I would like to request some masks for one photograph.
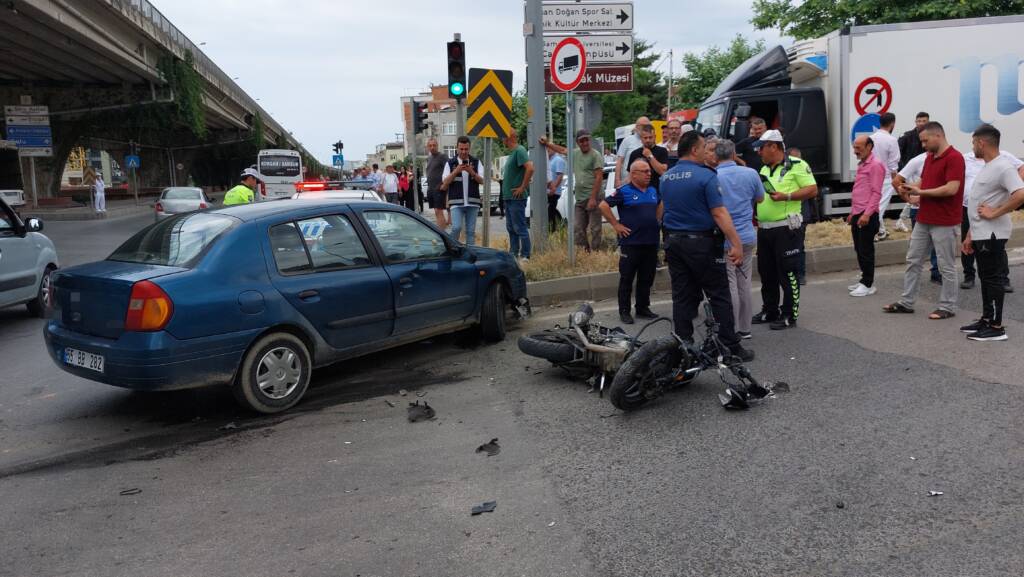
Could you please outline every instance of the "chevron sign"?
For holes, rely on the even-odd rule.
[[[503,138],[511,132],[512,82],[512,71],[470,68],[468,74],[469,90],[467,100],[467,135],[491,138]]]

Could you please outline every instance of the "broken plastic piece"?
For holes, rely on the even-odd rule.
[[[486,453],[488,457],[496,455],[500,452],[500,447],[498,443],[498,439],[495,438],[487,443],[480,445],[476,450],[477,453]]]
[[[840,500],[835,503],[836,508],[840,509],[844,509],[845,508],[845,504],[844,502]]]
[[[231,430],[236,429],[239,427],[238,426],[235,422],[231,422],[220,427],[219,430]]]
[[[125,496],[138,495],[143,491],[139,488],[131,488],[120,491],[120,496]]]
[[[476,506],[472,507],[471,511],[471,515],[478,515],[482,513],[488,512],[493,512],[496,508],[496,501],[489,501]]]
[[[944,495],[944,492],[940,491],[932,491],[934,490],[928,492],[930,497],[940,496]]]
[[[720,394],[718,395],[723,407],[732,410],[741,410],[749,408],[749,403],[745,394],[731,387],[726,389],[725,394]]]
[[[429,406],[429,404],[425,402],[421,405],[419,400],[414,403],[410,403],[408,409],[408,418],[409,422],[417,422],[434,419],[436,415],[435,410]]]
[[[409,393],[404,389],[400,389],[399,394],[401,396],[405,396]]]

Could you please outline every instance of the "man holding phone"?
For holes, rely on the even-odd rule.
[[[478,160],[470,155],[470,139],[465,136],[460,136],[457,141],[457,155],[446,163],[442,177],[440,188],[448,192],[448,205],[451,215],[451,236],[458,241],[464,229],[466,233],[466,245],[475,244],[475,227],[477,215],[481,205],[480,186],[484,181],[481,166]]]

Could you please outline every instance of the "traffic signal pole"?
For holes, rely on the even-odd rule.
[[[530,188],[531,227],[530,232],[533,247],[536,252],[541,252],[547,249],[548,231],[546,184],[547,150],[539,144],[539,139],[544,131],[545,92],[543,44],[543,7],[542,0],[526,0],[524,31],[527,66],[528,117],[526,139],[523,143],[523,135],[519,135],[521,143],[528,149],[535,170]],[[571,135],[566,142],[567,148],[572,146]]]

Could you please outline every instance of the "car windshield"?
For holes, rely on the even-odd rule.
[[[197,188],[169,188],[164,191],[163,198],[169,200],[200,200],[202,196],[201,190]]]
[[[713,128],[716,132],[721,130],[722,119],[725,109],[725,103],[719,103],[700,110],[696,123],[696,129],[700,131],[707,128]]]
[[[239,221],[232,217],[216,214],[197,213],[165,220],[143,229],[123,244],[109,256],[107,260],[183,267],[189,268],[194,265],[212,244],[224,233]]]

